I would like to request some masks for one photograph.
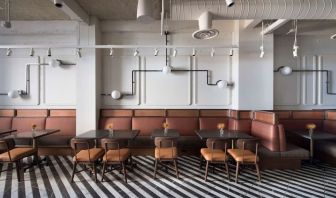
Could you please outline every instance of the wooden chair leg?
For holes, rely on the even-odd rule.
[[[97,182],[97,172],[95,162],[93,162],[92,165],[93,170],[95,179],[95,182]]]
[[[176,175],[177,179],[179,179],[179,175],[177,163],[177,160],[174,160],[174,163]]]
[[[125,181],[126,184],[127,182],[127,178],[126,173],[125,162],[122,162],[122,167]]]
[[[240,164],[241,163],[237,162],[236,167],[236,176],[235,181],[237,184],[238,180],[239,168]]]
[[[74,162],[73,166],[73,170],[71,178],[71,182],[73,182],[75,172],[77,164],[77,162]]]
[[[17,176],[19,183],[21,180],[21,173],[20,175],[21,169],[20,164],[20,160],[19,160],[15,162],[16,168]]]
[[[103,182],[105,172],[106,166],[106,162],[104,162],[103,165],[102,173],[102,177],[101,181]]]
[[[202,162],[203,164],[203,158],[201,154],[200,156],[200,164],[199,168],[202,169],[202,164],[203,166]]]
[[[207,181],[208,170],[209,162],[210,161],[206,161],[206,167],[205,172],[205,176],[204,180]]]
[[[229,181],[230,181],[230,174],[228,164],[228,162],[225,162],[226,173]]]
[[[256,167],[256,171],[259,183],[261,181],[260,174],[259,166],[257,162],[255,165]]]
[[[156,174],[158,161],[159,160],[155,159],[154,168],[154,177],[152,178],[156,179]]]

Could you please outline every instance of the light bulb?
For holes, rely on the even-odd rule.
[[[111,97],[116,100],[120,99],[122,95],[121,96],[121,92],[117,90],[113,90],[111,93]]]
[[[177,49],[175,48],[173,52],[173,57],[176,57],[177,53]]]
[[[282,66],[280,69],[280,73],[283,75],[290,75],[292,72],[292,68],[288,66]]]
[[[172,67],[168,66],[165,66],[162,68],[162,72],[165,74],[167,74],[171,72],[172,71]]]
[[[218,88],[222,89],[223,88],[226,86],[227,86],[227,82],[222,80],[221,80],[216,83]]]
[[[113,56],[114,52],[113,48],[110,48],[109,56]]]
[[[9,91],[7,95],[8,95],[9,98],[17,98],[20,94],[18,90],[11,90],[13,91]]]
[[[214,57],[215,53],[215,49],[213,48],[212,47],[211,53],[211,57]]]

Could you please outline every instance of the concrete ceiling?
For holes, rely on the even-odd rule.
[[[76,0],[78,3],[89,15],[96,16],[100,19],[105,20],[135,20],[136,18],[137,6],[137,0]],[[152,0],[153,2],[153,15],[155,19],[160,19],[161,5],[161,0]]]
[[[49,0],[11,0],[11,19],[14,20],[69,20],[70,18],[61,10],[55,7],[51,1]],[[6,15],[5,14],[5,0],[0,0],[0,20],[4,20]]]

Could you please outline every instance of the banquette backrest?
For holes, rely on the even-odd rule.
[[[251,135],[258,138],[261,144],[265,147],[271,151],[275,151],[277,152],[282,151],[286,151],[286,139],[285,132],[282,125],[278,124],[278,120],[276,114],[272,112],[260,111],[254,111],[252,114]]]
[[[102,129],[107,129],[108,125],[112,123],[113,123],[113,128],[117,130],[130,130],[132,121],[133,111],[131,110],[111,110],[107,109],[101,111],[101,118],[99,122],[99,128]]]
[[[12,125],[12,129],[16,129],[18,132],[31,131],[32,127],[33,123],[34,124],[36,125],[36,129],[45,129],[46,118],[48,115],[48,110],[46,109],[19,109],[17,110],[16,111],[16,117],[13,118]]]
[[[217,130],[217,127],[218,123],[224,123],[227,129],[228,127],[229,129],[228,114],[228,110],[200,110],[199,125],[199,129],[202,130],[206,130],[204,129],[211,130]]]
[[[323,129],[328,132],[331,133],[335,133],[336,135],[336,111],[333,111],[329,110],[331,111],[326,111],[325,114],[325,120],[323,122]]]
[[[72,137],[76,136],[76,110],[58,110],[54,109],[56,110],[50,110],[50,115],[46,119],[46,129],[58,129],[61,131],[57,133],[54,134],[57,135],[68,136],[72,136]]]
[[[134,116],[132,119],[132,129],[135,129],[140,130],[140,136],[150,136],[153,130],[162,128],[162,125],[165,121],[165,110],[159,109],[152,109],[150,110],[134,110]]]
[[[233,130],[237,130],[245,132],[250,132],[252,120],[251,122],[251,114],[250,116],[251,111],[243,111],[233,110],[229,110],[229,119],[228,121],[229,129]]]
[[[321,110],[297,110],[293,111],[274,111],[277,115],[279,118],[279,122],[284,125],[285,130],[300,130],[305,129],[308,123],[312,123],[316,124],[317,130],[322,130],[323,128],[323,121],[325,116],[324,114],[325,112]]]
[[[0,130],[2,129],[6,130],[7,129],[11,129],[12,125],[12,120],[15,115],[15,111],[11,109],[1,109],[0,112]]]

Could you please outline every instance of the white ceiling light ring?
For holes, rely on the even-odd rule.
[[[137,20],[141,22],[142,23],[149,23],[155,20],[153,18],[152,16],[153,10],[152,4],[152,0],[138,0],[137,11]]]
[[[212,14],[208,11],[206,11],[202,13],[199,18],[199,30],[195,31],[192,35],[193,38],[202,40],[215,38],[219,34],[219,30],[215,29],[212,28]]]
[[[63,7],[63,0],[54,0],[54,5],[59,8]]]

